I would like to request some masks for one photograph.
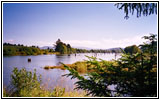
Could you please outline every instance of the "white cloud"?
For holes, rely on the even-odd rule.
[[[145,43],[145,40],[141,38],[144,36],[148,36],[146,35],[140,35],[138,36],[137,36],[129,38],[117,39],[117,40],[113,38],[107,39],[103,38],[96,41],[90,40],[63,40],[61,41],[67,44],[69,44],[73,47],[83,47],[97,49],[105,49],[119,47],[125,48],[124,47],[132,45],[136,45],[143,44],[144,41]],[[53,46],[53,43],[54,45],[56,41],[35,41],[31,43],[37,45],[41,47],[44,46]]]
[[[15,40],[11,39],[3,41],[7,43],[13,43],[11,44],[15,43]]]
[[[74,46],[83,46],[87,45],[88,46],[93,46],[91,47],[95,46],[100,45],[100,41],[96,41],[82,40],[65,40],[62,42],[67,43],[68,43]]]
[[[71,44],[71,46],[82,47],[94,48],[94,49],[98,48],[96,49],[105,49],[117,47],[121,47],[123,48],[127,46],[134,45],[134,44],[137,45],[142,44],[145,40],[141,38],[145,35],[142,36],[136,36],[131,38],[117,39],[119,40],[111,39],[101,39],[97,41],[85,40],[64,40],[63,42]]]
[[[33,44],[41,47],[44,46],[53,46],[54,42],[41,41],[36,41],[31,44]]]

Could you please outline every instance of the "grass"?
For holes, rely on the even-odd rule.
[[[75,97],[85,96],[85,93],[83,92],[81,92],[73,90],[69,91],[69,92],[65,90],[66,89],[59,86],[54,87],[53,89],[51,88],[48,89],[46,88],[47,84],[45,85],[41,84],[41,75],[37,75],[35,69],[34,72],[30,71],[28,71],[24,68],[23,68],[19,70],[18,68],[14,68],[13,72],[12,70],[11,78],[11,82],[10,86],[6,87],[5,86],[4,84],[3,91],[3,97],[72,97],[73,95],[73,97],[77,96]],[[9,87],[11,86],[12,88]]]
[[[79,61],[71,65],[74,66],[73,68],[80,73],[84,73],[88,72],[87,67],[87,63],[85,62],[81,62]]]
[[[97,71],[95,69],[95,66],[96,68],[98,65],[96,66],[96,64],[95,65],[87,62],[85,61],[78,61],[72,64],[64,64],[67,66],[76,70],[78,73],[83,74],[93,72]],[[119,66],[118,65],[118,63],[113,60],[109,61],[103,60],[99,61],[96,61],[93,63],[98,63],[101,68],[105,69],[106,71],[106,72],[110,73],[109,69],[108,71],[108,66],[113,65],[113,67]],[[47,70],[52,69],[59,69],[63,70],[67,69],[63,66],[65,65],[61,65],[57,66],[46,66],[43,68]],[[125,71],[128,71],[128,68],[124,68],[121,70]],[[153,69],[154,72],[156,69]]]
[[[62,97],[89,97],[85,95],[88,94],[84,91],[79,92],[74,90],[75,91],[65,92]]]
[[[88,71],[87,68],[87,63],[83,61],[80,61],[76,62],[72,64],[64,64],[71,68],[73,68],[80,73],[86,73]],[[46,66],[43,68],[47,70],[52,69],[58,69],[65,70],[65,69],[64,65],[60,65],[58,66]]]
[[[43,68],[47,70],[52,69],[58,69],[65,70],[64,66],[62,65],[58,66],[46,66]],[[67,66],[71,66],[71,64],[66,64]]]
[[[65,88],[60,87],[56,87],[52,90],[45,90],[42,86],[41,88],[37,89],[39,88],[35,88],[31,90],[24,89],[20,91],[22,92],[19,93],[19,96],[18,96],[14,94],[10,91],[8,92],[9,91],[5,88],[3,88],[3,97],[87,97],[86,94],[86,92],[84,91],[78,91],[74,90],[67,92],[66,93]],[[27,92],[30,91],[29,93]]]
[[[69,67],[74,69],[80,73],[83,73],[92,72],[95,70],[92,68],[96,67],[92,65],[87,63],[88,62],[82,61],[78,61],[72,64],[64,64],[67,65]],[[67,69],[63,66],[65,65],[61,65],[57,66],[45,66],[44,68],[45,70],[54,69],[59,69],[63,70]],[[101,61],[100,62],[101,67],[104,67],[104,69],[108,63],[109,64],[111,64],[118,65],[113,61],[104,61],[106,62],[102,61],[104,62]],[[103,63],[107,64],[106,65],[103,64]]]

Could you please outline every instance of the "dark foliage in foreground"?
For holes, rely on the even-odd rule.
[[[114,5],[118,7],[117,8],[121,9],[119,10],[124,10],[124,12],[126,15],[124,18],[128,19],[129,17],[129,13],[131,13],[133,15],[136,11],[137,17],[141,17],[141,15],[145,16],[153,14],[157,14],[157,3],[118,3]]]
[[[82,76],[75,70],[66,66],[65,67],[71,72],[65,76],[71,76],[71,78],[76,78],[80,80],[75,83],[77,85],[76,89],[82,89],[87,91],[88,95],[104,97],[121,96],[145,97],[153,97],[157,96],[157,50],[156,52],[157,45],[155,45],[157,41],[156,39],[156,35],[151,34],[151,36],[145,36],[144,38],[148,40],[150,40],[139,47],[144,48],[143,52],[130,55],[130,54],[123,53],[121,58],[111,63],[108,62],[103,60],[99,61],[96,60],[98,59],[91,57],[87,57],[90,59],[87,63],[91,66],[92,66],[95,71],[90,73],[86,74],[86,76]]]

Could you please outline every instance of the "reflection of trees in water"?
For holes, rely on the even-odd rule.
[[[71,56],[69,56],[65,54],[66,55],[56,55],[56,65],[61,65],[61,63],[65,63],[70,61]]]

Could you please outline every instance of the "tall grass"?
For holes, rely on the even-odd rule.
[[[18,70],[17,68],[14,68],[13,73],[11,76],[11,86],[12,88],[8,89],[10,88],[3,87],[3,97],[80,97],[85,96],[85,92],[74,91],[70,91],[68,92],[63,88],[58,86],[53,89],[46,89],[46,87],[42,85],[41,84],[41,80],[40,76],[37,76],[36,71],[36,69],[33,73],[30,71],[28,71],[25,69]]]
[[[21,90],[21,91],[18,96],[14,95],[13,96],[13,91],[7,92],[7,89],[5,88],[3,88],[3,97],[87,97],[86,94],[88,94],[84,91],[80,91],[80,92],[75,90],[69,91],[65,91],[65,88],[59,87],[55,87],[52,91],[44,89],[39,89],[35,88],[31,90],[27,90],[28,89]],[[29,91],[29,93],[27,92]]]
[[[72,64],[64,64],[70,67],[71,68],[73,68],[80,73],[86,73],[87,71],[87,63],[83,61],[80,61],[76,62]],[[59,65],[61,66],[45,66],[44,69],[46,70],[53,69],[57,68],[56,69],[66,70],[65,69],[64,65]]]

